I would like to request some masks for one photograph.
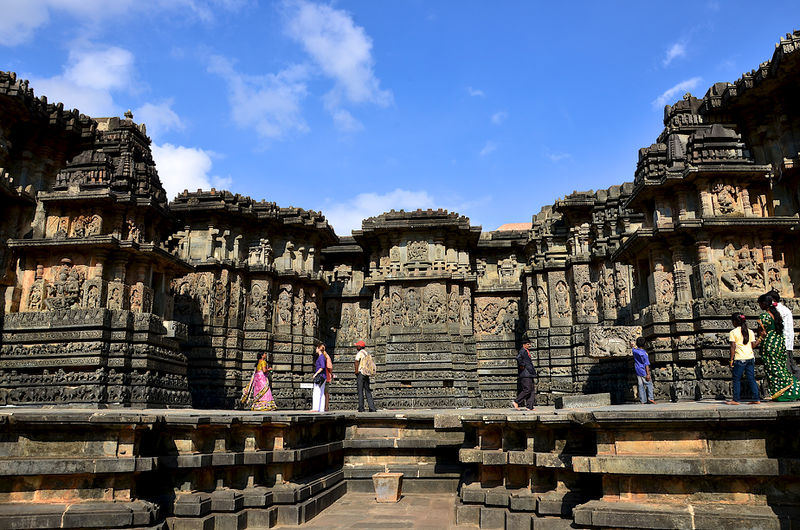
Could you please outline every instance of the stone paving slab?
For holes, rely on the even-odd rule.
[[[421,495],[413,494],[405,495],[396,503],[377,503],[374,494],[354,493],[347,493],[323,512],[310,521],[296,528],[337,529],[375,529],[408,528],[424,530],[439,530],[455,528],[470,528],[465,526],[456,526],[455,513],[456,496],[447,494],[435,495]],[[291,528],[288,526],[280,526],[276,528]]]

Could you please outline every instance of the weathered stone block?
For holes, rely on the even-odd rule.
[[[599,393],[597,394],[592,394],[568,396],[559,396],[555,398],[554,404],[556,409],[573,408],[598,407],[607,406],[611,405],[611,393]]]

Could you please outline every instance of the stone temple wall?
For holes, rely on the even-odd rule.
[[[350,236],[336,236],[322,214],[214,190],[183,193],[169,204],[153,162],[145,127],[131,118],[89,118],[39,98],[15,74],[0,73],[0,208],[0,274],[2,333],[0,340],[0,402],[17,404],[59,403],[128,406],[233,407],[260,351],[268,351],[275,395],[281,408],[307,407],[314,341],[324,341],[334,357],[338,378],[330,386],[332,408],[353,408],[352,342],[363,338],[376,356],[380,370],[373,384],[379,407],[438,407],[505,406],[516,391],[514,355],[524,334],[533,340],[537,357],[539,398],[546,403],[560,395],[606,391],[619,401],[635,398],[628,344],[641,333],[650,341],[657,398],[692,399],[729,394],[726,335],[733,310],[756,317],[755,297],[770,289],[778,290],[793,310],[800,271],[796,232],[800,217],[800,106],[795,95],[800,75],[800,31],[781,39],[771,59],[733,83],[716,83],[700,99],[689,94],[664,110],[664,129],[653,144],[640,150],[634,180],[599,191],[573,192],[532,217],[530,224],[484,233],[463,216],[443,211],[390,212],[368,219]]]

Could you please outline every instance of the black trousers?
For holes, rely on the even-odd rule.
[[[536,405],[535,386],[535,378],[518,378],[518,386],[520,390],[515,401],[519,405],[531,409]]]
[[[366,395],[367,402],[370,410],[372,412],[376,411],[370,387],[370,377],[359,373],[357,375],[358,410],[360,412],[364,412],[364,396]]]

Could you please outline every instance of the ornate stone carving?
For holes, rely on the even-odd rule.
[[[460,305],[460,323],[463,328],[471,328],[472,324],[472,305],[469,298],[469,295],[464,295]]]
[[[214,317],[223,319],[227,316],[228,304],[226,289],[226,284],[221,279],[217,279],[214,284],[213,300],[214,306]]]
[[[569,318],[571,314],[569,295],[569,289],[565,281],[560,280],[556,283],[555,290],[555,308],[557,317],[562,318]]]
[[[425,241],[413,241],[409,243],[407,248],[408,260],[412,262],[428,261],[428,243]]]
[[[459,321],[460,304],[459,297],[457,290],[457,287],[453,286],[448,296],[448,308],[447,312],[448,316],[449,323],[458,323]]]
[[[314,336],[316,333],[319,317],[319,310],[317,305],[316,296],[313,292],[306,296],[304,311],[305,325],[305,333],[308,335]]]
[[[109,284],[107,304],[108,309],[116,310],[120,310],[124,308],[123,305],[125,297],[125,285],[120,282],[110,282]]]
[[[129,307],[132,312],[150,312],[152,309],[152,290],[140,282],[130,287],[129,303]]]
[[[141,224],[137,223],[134,219],[128,218],[125,223],[126,233],[125,239],[130,241],[141,242],[143,235],[143,230]]]
[[[711,189],[714,194],[715,204],[716,204],[718,213],[725,215],[735,213],[741,213],[742,210],[738,198],[737,188],[721,181],[719,181],[714,183]]]
[[[616,309],[618,305],[618,299],[615,293],[615,282],[613,270],[608,269],[604,271],[603,280],[601,286],[604,310],[609,311]]]
[[[427,323],[432,324],[440,324],[446,322],[446,308],[439,291],[439,286],[435,285],[431,285],[426,288],[425,293],[425,298],[424,303]]]
[[[101,215],[95,214],[90,216],[86,229],[85,235],[88,236],[96,235],[100,234],[102,225],[102,220]]]
[[[280,325],[290,325],[292,322],[292,297],[289,286],[281,286],[277,300],[277,309],[278,307],[277,322]]]
[[[248,265],[255,266],[259,265],[268,267],[272,265],[273,261],[273,250],[268,239],[262,239],[259,240],[258,245],[250,246],[248,254]]]
[[[403,310],[403,321],[406,326],[417,326],[420,324],[421,312],[421,302],[416,288],[408,288],[406,292],[405,303]]]
[[[589,317],[597,317],[596,287],[591,282],[585,282],[578,288],[577,299],[577,307],[578,315]]]
[[[744,243],[738,251],[732,242],[728,242],[723,250],[723,255],[720,260],[722,284],[730,291],[734,292],[753,291],[763,290],[765,286],[763,277],[759,266],[760,256],[758,251],[750,249],[748,244]]]
[[[627,357],[632,356],[632,344],[638,337],[642,336],[642,328],[639,326],[590,326],[587,330],[587,355],[591,358],[622,357]]]
[[[548,297],[545,288],[541,286],[537,286],[536,290],[537,310],[537,315],[540,319],[547,318],[548,314]]]
[[[304,321],[304,290],[301,286],[295,294],[293,298],[292,313],[292,318],[291,322],[294,327],[302,326]]]
[[[61,265],[53,268],[53,281],[47,285],[45,305],[48,310],[57,310],[70,309],[78,306],[81,299],[82,287],[85,280],[85,274],[72,264],[71,260],[65,258],[61,260]]]
[[[402,298],[400,294],[396,291],[391,293],[391,323],[394,325],[402,325],[404,318],[404,306]]]
[[[95,309],[101,307],[102,284],[95,281],[91,283],[87,282],[84,306],[90,309]]]
[[[666,272],[654,272],[654,281],[656,288],[656,301],[658,304],[667,305],[674,303],[675,298],[674,289],[674,283],[672,273]]]

